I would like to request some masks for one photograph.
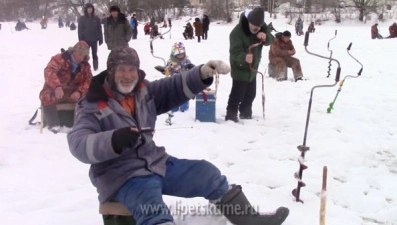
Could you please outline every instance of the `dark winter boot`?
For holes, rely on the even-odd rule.
[[[94,60],[93,63],[94,70],[95,72],[98,68],[98,60]]]
[[[217,207],[222,213],[232,224],[239,225],[278,225],[282,224],[289,214],[289,209],[284,207],[279,207],[276,212],[272,214],[262,215],[258,213],[250,203],[242,191],[242,187],[238,185],[229,190],[216,205]]]
[[[227,114],[225,117],[225,121],[226,121],[230,120],[235,122],[236,124],[238,121],[237,115]]]
[[[239,117],[241,119],[249,120],[252,119],[252,115],[240,114]]]
[[[43,113],[44,117],[44,119],[49,130],[53,132],[54,133],[58,133],[60,130],[60,123],[58,115],[58,113],[55,103],[54,105],[46,106],[42,106]]]

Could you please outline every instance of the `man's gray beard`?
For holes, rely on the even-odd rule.
[[[134,80],[132,85],[129,87],[123,87],[121,84],[121,80],[120,80],[116,83],[116,87],[119,92],[123,94],[127,94],[131,92],[132,92],[133,88],[134,89],[138,82],[138,80]]]
[[[251,33],[253,34],[257,34],[259,31],[260,30],[254,31],[250,28],[249,28]]]

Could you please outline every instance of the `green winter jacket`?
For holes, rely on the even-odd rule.
[[[245,58],[248,53],[248,49],[250,45],[257,43],[260,41],[256,36],[256,34],[252,34],[249,29],[249,24],[246,16],[242,13],[240,17],[239,25],[238,23],[230,34],[230,46],[229,51],[230,55],[231,75],[233,79],[241,81],[245,81],[249,82],[253,80],[257,75],[256,73],[251,71],[248,64],[245,60]],[[252,67],[257,70],[261,59],[262,55],[262,51],[263,45],[268,46],[273,43],[274,37],[271,33],[271,30],[267,26],[265,22],[261,28],[260,32],[266,33],[266,39],[263,44],[256,47],[252,48],[253,60]]]

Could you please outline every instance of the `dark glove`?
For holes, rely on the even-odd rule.
[[[99,40],[99,45],[100,47],[103,43],[103,40]]]
[[[165,74],[165,67],[163,66],[155,66],[155,69],[163,74]]]
[[[141,135],[139,131],[133,131],[131,127],[126,127],[115,130],[112,136],[111,140],[114,151],[118,154],[122,153],[123,148],[127,148],[129,147],[131,148],[136,146]]]
[[[195,65],[190,63],[191,64],[189,64],[185,67],[189,70],[195,67]]]

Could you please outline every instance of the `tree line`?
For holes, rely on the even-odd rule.
[[[114,0],[110,2],[109,0],[2,0],[0,3],[0,21],[11,21],[19,19],[34,20],[44,17],[53,17],[76,18],[82,14],[85,3],[93,3],[96,7],[97,14],[108,14],[108,10],[111,5],[116,4],[121,8],[121,11],[127,14],[137,13],[139,18],[145,20],[151,18],[161,21],[168,17],[177,18],[181,16],[190,16],[203,12],[215,19],[232,20],[232,12],[240,12],[246,8],[252,7],[260,5],[271,14],[288,16],[292,18],[304,14],[322,15],[332,14],[337,22],[342,22],[342,15],[358,14],[358,20],[364,21],[368,14],[373,13],[377,15],[379,20],[387,18],[394,18],[397,0],[202,0],[201,8],[195,7],[191,4],[189,0]],[[279,6],[284,3],[291,3],[287,10],[281,12]]]

